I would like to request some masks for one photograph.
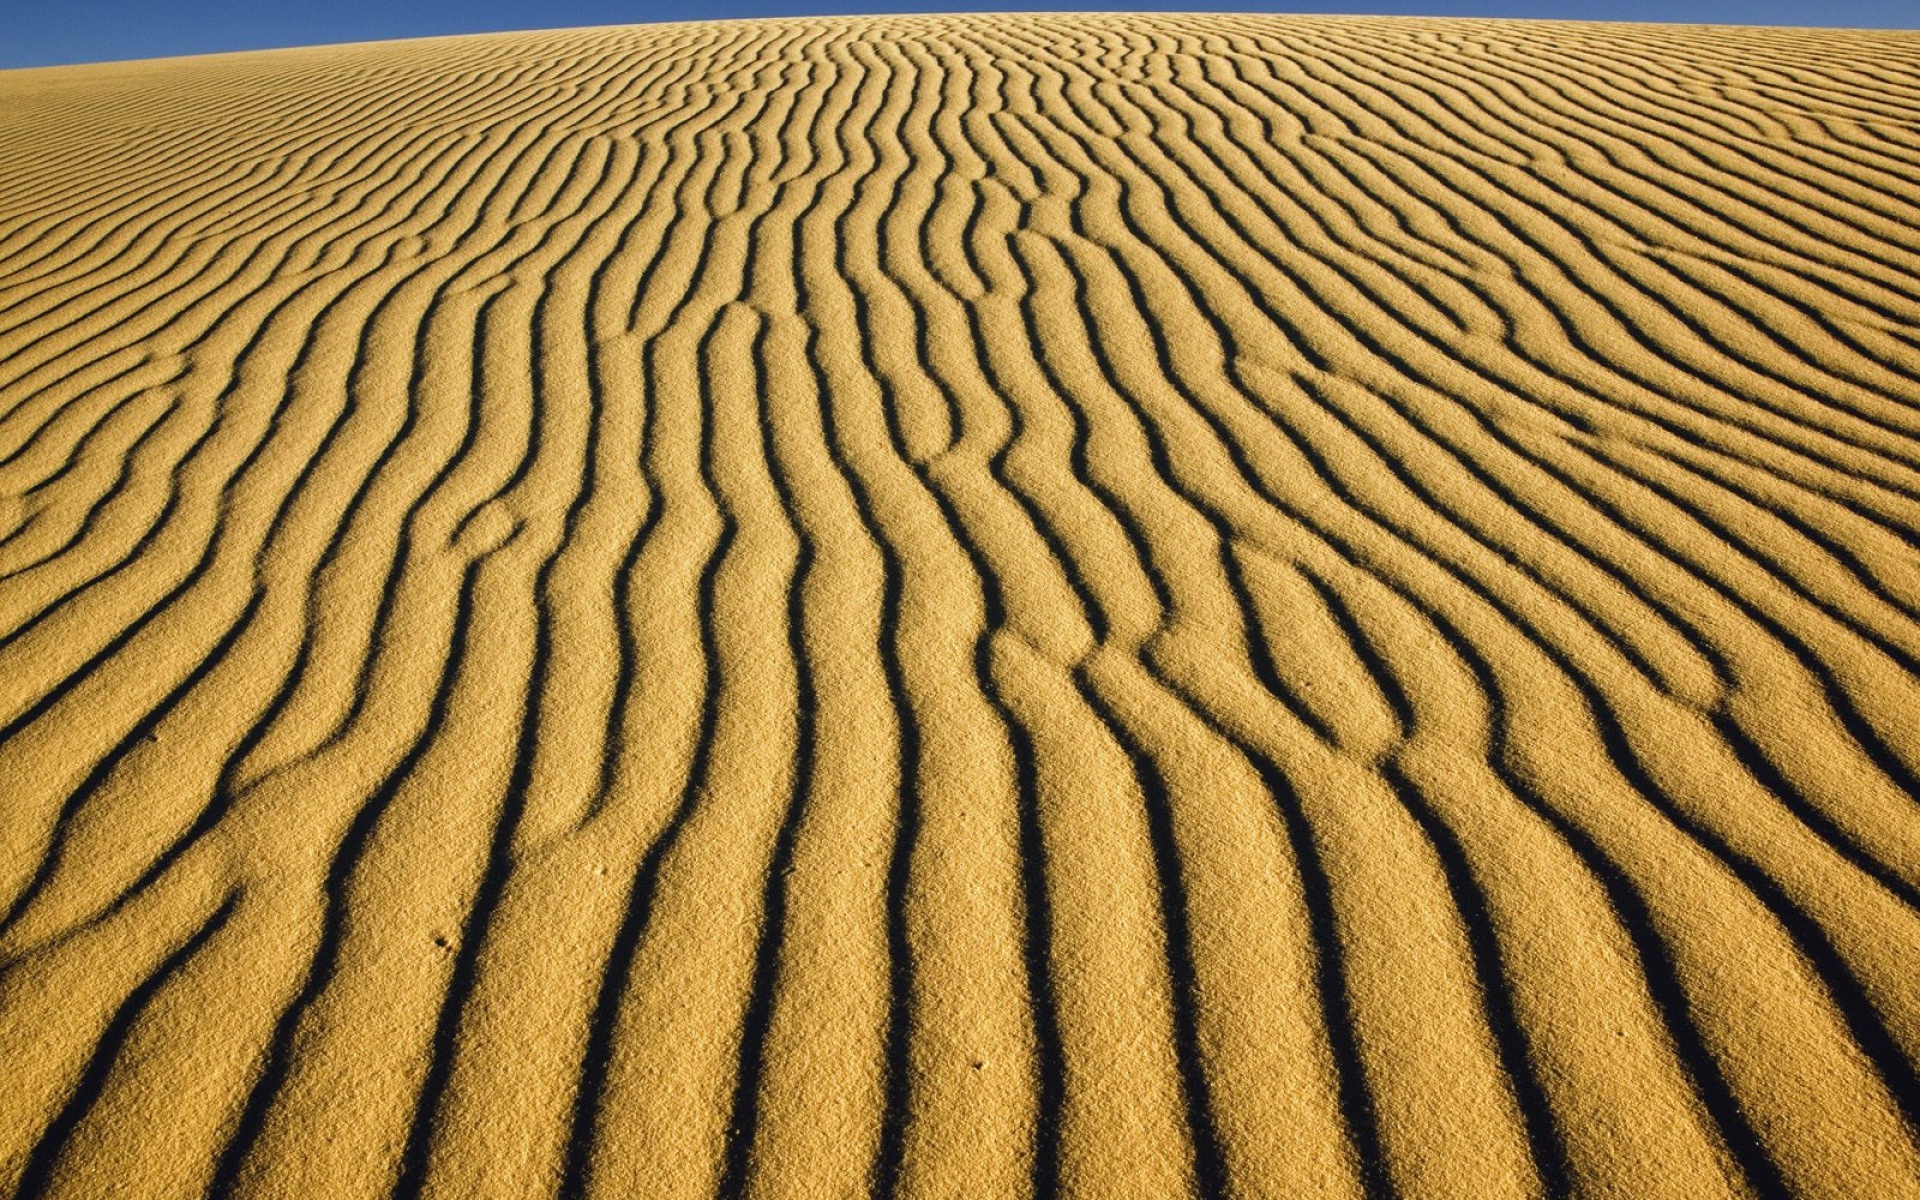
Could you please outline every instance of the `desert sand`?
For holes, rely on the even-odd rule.
[[[0,1193],[52,1197],[935,1197],[1662,1198],[1920,1197],[1920,34],[1425,20],[1158,16],[984,16],[699,23],[446,39],[0,73]]]

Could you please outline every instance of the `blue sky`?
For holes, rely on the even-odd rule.
[[[1297,0],[1263,3],[1258,0],[1090,0],[953,0],[443,0],[0,0],[0,68],[473,32],[690,19],[870,12],[1186,8],[1222,11],[1344,12],[1902,28],[1920,28],[1920,0]]]

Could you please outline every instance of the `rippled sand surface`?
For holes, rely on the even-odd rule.
[[[47,1197],[1618,1197],[1920,1197],[1920,34],[1340,18],[981,16],[680,24],[370,45],[0,73],[0,1192]]]

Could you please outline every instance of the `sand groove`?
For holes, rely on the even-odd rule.
[[[6,73],[0,84],[0,1108],[0,1190],[23,1196],[733,1196],[1920,1197],[1920,40],[1905,34],[1322,18],[981,16],[659,25]]]

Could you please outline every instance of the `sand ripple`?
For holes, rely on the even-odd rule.
[[[1415,20],[1061,16],[733,22],[453,39],[0,74],[0,1191],[27,1196],[627,1196],[1920,1197],[1920,35]]]

